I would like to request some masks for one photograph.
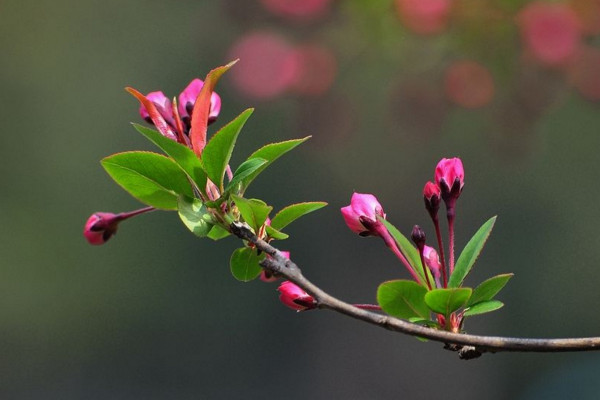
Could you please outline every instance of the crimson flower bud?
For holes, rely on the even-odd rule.
[[[277,280],[277,277],[273,275],[271,271],[264,269],[261,272],[260,279],[264,282],[273,282]],[[290,258],[290,252],[286,251],[280,251],[281,255],[288,259]],[[271,255],[267,255],[268,258],[271,258]]]
[[[203,86],[203,81],[196,78],[190,82],[186,88],[179,95],[178,109],[181,119],[186,125],[190,125],[190,120],[196,100]],[[221,103],[220,97],[217,93],[213,92],[211,96],[209,116],[208,122],[211,123],[215,121],[220,113]]]
[[[448,207],[453,207],[456,200],[459,197],[464,185],[464,171],[462,161],[458,158],[448,159],[444,158],[437,164],[435,172],[435,182],[440,188],[442,198]]]
[[[411,233],[411,238],[420,250],[425,246],[426,237],[425,233],[421,228],[419,225],[415,225]]]
[[[117,232],[118,224],[122,219],[119,215],[111,213],[98,212],[91,215],[87,221],[84,228],[84,235],[88,242],[93,245],[102,245],[112,237]]]
[[[439,186],[429,180],[425,185],[423,192],[425,206],[430,215],[432,219],[435,219],[440,206],[441,198],[441,194]]]
[[[370,235],[379,236],[378,232],[381,228],[381,224],[376,217],[386,218],[381,205],[373,194],[366,194],[354,193],[351,199],[351,205],[341,208],[342,215],[348,227],[353,231],[362,236],[368,236]]]
[[[302,289],[291,281],[284,281],[277,290],[280,292],[280,301],[288,307],[298,311],[302,311],[316,308],[317,306],[316,302],[313,297],[308,294]]]

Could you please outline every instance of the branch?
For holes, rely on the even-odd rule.
[[[234,222],[230,227],[234,235],[253,244],[260,250],[271,256],[260,263],[264,268],[293,282],[303,289],[316,300],[319,308],[330,309],[359,320],[367,322],[389,330],[444,343],[447,350],[458,351],[460,359],[469,359],[479,357],[482,353],[506,351],[513,352],[567,352],[600,350],[600,337],[576,338],[557,338],[551,339],[486,336],[455,333],[435,329],[415,324],[393,317],[361,309],[340,300],[328,294],[303,276],[299,267],[280,253],[280,251],[255,235],[246,224]]]

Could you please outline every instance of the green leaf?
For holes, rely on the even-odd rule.
[[[310,138],[310,136],[305,137],[305,138],[273,143],[266,145],[256,151],[249,156],[248,159],[257,158],[261,158],[267,160],[267,163],[266,163],[243,180],[243,187],[246,189],[255,178],[266,168],[281,156]]]
[[[228,184],[225,190],[229,191],[235,188],[240,182],[258,169],[268,161],[261,158],[256,158],[247,160],[238,167],[233,175],[232,180]],[[235,194],[243,194],[243,187],[240,193]]]
[[[112,178],[135,198],[148,205],[161,209],[176,210],[178,196],[182,194],[193,198],[191,186],[186,175],[174,161],[162,155],[150,152],[123,152],[102,159],[101,164]]]
[[[247,199],[233,195],[231,196],[245,221],[247,223],[254,229],[255,233],[258,232],[259,228],[265,223],[266,219],[273,208],[261,200],[257,199]]]
[[[239,281],[247,282],[257,278],[260,274],[262,269],[259,263],[265,256],[265,254],[258,255],[256,249],[253,249],[246,247],[235,249],[230,260],[230,267],[232,275]]]
[[[454,288],[452,289],[435,289],[426,293],[424,300],[430,310],[436,313],[442,314],[447,317],[453,312],[457,310],[466,304],[472,292],[472,288]]]
[[[500,309],[505,305],[501,302],[496,300],[489,300],[487,301],[480,302],[470,307],[465,311],[464,316],[471,316],[478,315],[494,311]]]
[[[510,273],[508,274],[504,274],[498,275],[488,279],[475,288],[471,297],[469,301],[468,306],[469,306],[485,301],[492,300],[495,295],[506,285],[509,279],[513,277],[514,274]]]
[[[416,317],[423,319],[429,318],[429,311],[424,301],[424,297],[427,291],[426,288],[413,281],[403,280],[386,281],[380,285],[377,291],[377,302],[385,312],[393,316],[405,319]]]
[[[477,259],[489,236],[496,220],[496,215],[484,223],[467,244],[457,260],[454,270],[449,279],[448,284],[448,288],[455,288],[460,287],[464,279],[471,269]]]
[[[286,207],[279,211],[271,221],[271,227],[272,227],[278,230],[281,230],[295,220],[307,214],[317,210],[327,205],[327,202],[305,202],[290,205]]]
[[[179,165],[197,185],[200,191],[205,194],[207,176],[203,166],[200,160],[190,148],[164,136],[157,131],[134,123],[133,126],[136,130],[161,149]]]
[[[224,238],[230,235],[230,232],[218,225],[214,225],[213,227],[208,234],[207,237],[211,239],[216,241]]]
[[[178,212],[181,220],[192,233],[199,237],[206,237],[213,227],[213,219],[211,214],[207,212],[207,210],[203,203],[198,198],[190,198],[186,196],[180,196],[178,200]]]
[[[267,233],[269,237],[274,238],[272,239],[283,240],[289,238],[289,235],[279,231],[271,226],[266,226],[266,233]]]
[[[426,286],[426,280],[424,275],[419,253],[417,248],[415,248],[409,240],[394,226],[384,218],[378,217],[378,220],[384,224],[402,252],[406,256],[407,260],[419,277],[423,286]],[[429,281],[433,283],[435,282],[433,277],[428,268],[425,268],[430,279]]]
[[[245,123],[252,113],[254,109],[247,109],[232,121],[217,132],[213,136],[206,145],[202,153],[202,161],[209,179],[220,188],[223,189],[223,181],[226,168],[229,162],[238,136]]]

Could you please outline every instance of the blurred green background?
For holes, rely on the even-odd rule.
[[[302,200],[327,200],[331,205],[290,227],[291,239],[281,244],[314,282],[349,302],[374,302],[376,287],[383,280],[406,277],[403,269],[378,240],[358,238],[347,229],[339,213],[354,191],[376,193],[391,221],[406,232],[417,222],[433,236],[420,193],[440,157],[461,156],[466,168],[466,186],[458,205],[457,234],[458,248],[490,215],[500,215],[494,232],[467,285],[499,273],[512,272],[516,275],[500,297],[507,304],[501,311],[466,321],[469,333],[543,337],[600,336],[599,209],[600,90],[599,33],[600,4],[595,0],[544,3],[515,0],[294,1],[264,0],[181,1],[131,0],[4,0],[0,2],[1,191],[0,210],[0,399],[278,399],[421,399],[444,398],[479,399],[596,398],[599,389],[600,354],[495,354],[465,363],[436,343],[424,343],[325,311],[296,314],[279,304],[275,284],[235,282],[227,264],[236,240],[213,242],[194,238],[172,213],[151,213],[127,222],[106,246],[90,247],[82,236],[83,223],[92,212],[133,210],[140,205],[114,184],[98,164],[102,157],[124,150],[153,148],[128,125],[139,120],[137,102],[122,89],[130,85],[145,93],[158,89],[174,97],[193,79],[234,58],[242,59],[218,86],[224,104],[217,127],[252,105],[257,108],[237,144],[234,166],[261,144],[313,134],[313,139],[264,173],[247,194],[264,198],[277,208]]]

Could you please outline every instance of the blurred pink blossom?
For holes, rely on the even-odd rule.
[[[292,85],[292,90],[297,93],[309,96],[318,96],[323,94],[330,89],[335,79],[337,72],[337,61],[332,51],[324,46],[310,44],[296,47],[295,54],[298,70]]]
[[[396,0],[396,7],[400,18],[407,28],[416,33],[421,34],[434,34],[442,32],[447,27],[449,14],[451,9],[451,0]]]
[[[458,61],[450,65],[445,72],[445,92],[449,99],[456,104],[469,109],[482,107],[490,103],[494,97],[495,89],[494,82],[491,74],[487,68],[476,62],[472,61]]]

